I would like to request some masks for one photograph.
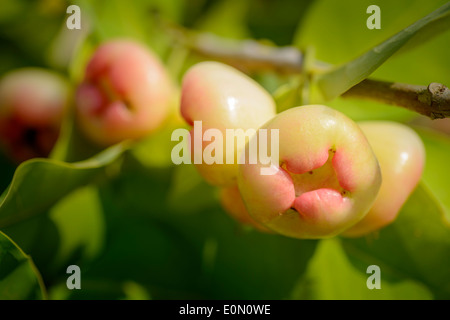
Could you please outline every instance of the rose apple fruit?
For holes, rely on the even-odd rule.
[[[257,134],[251,139],[257,139],[262,129],[279,131],[279,141],[269,141],[278,144],[279,158],[278,163],[263,164],[260,159],[254,164],[248,162],[239,165],[238,184],[242,197],[251,216],[258,222],[274,231],[286,236],[304,239],[333,237],[363,219],[374,202],[381,184],[381,172],[376,158],[364,134],[355,122],[336,110],[320,105],[310,105],[289,109],[279,114],[259,129]],[[262,174],[261,168],[266,166],[272,170],[272,174]],[[251,141],[245,146],[248,150]]]

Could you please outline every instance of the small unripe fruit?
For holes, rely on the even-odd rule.
[[[97,49],[87,66],[83,83],[79,86],[76,99],[79,124],[86,135],[100,145],[107,146],[128,139],[138,139],[146,136],[159,127],[165,119],[169,112],[172,91],[173,87],[165,68],[157,57],[141,44],[128,40],[115,40],[104,43]]]
[[[69,100],[69,87],[67,82],[60,76],[53,72],[37,68],[26,68],[10,72],[3,77],[0,83],[0,143],[5,151],[14,161],[19,162],[35,157],[44,157],[48,156],[58,137],[63,116]]]
[[[190,68],[184,77],[182,87],[181,114],[188,124],[193,125],[195,121],[202,121],[202,129],[201,136],[207,129],[218,129],[226,138],[226,129],[241,129],[245,131],[249,129],[256,129],[276,115],[276,108],[273,98],[257,82],[232,67],[216,62],[202,62]],[[237,161],[240,152],[245,144],[245,140],[237,141],[233,150],[234,163],[226,163],[226,154],[231,151],[226,149],[226,143],[223,144],[223,150],[215,150],[220,153],[219,157],[223,159],[223,164],[214,163],[210,164],[201,163],[195,165],[202,176],[211,184],[221,186],[230,186],[236,184],[237,170]],[[202,137],[196,137],[194,129],[191,133],[191,142],[197,139],[202,140]],[[201,153],[208,144],[203,142]]]
[[[268,165],[247,163],[239,165],[238,183],[242,197],[251,216],[258,222],[283,235],[296,238],[323,238],[337,235],[363,218],[373,204],[381,183],[381,175],[379,165],[367,140],[358,125],[341,113],[325,106],[309,105],[290,109],[279,114],[260,129],[253,139],[257,139],[262,129],[279,130],[279,163],[270,164],[274,175],[261,175],[261,168]]]
[[[369,121],[358,123],[364,133],[374,151],[380,165],[383,179],[377,198],[373,206],[365,217],[359,222],[343,233],[343,235],[351,237],[361,236],[379,229],[393,222],[396,218],[401,208],[411,193],[417,185],[421,177],[425,161],[425,151],[423,143],[418,135],[410,128],[399,123],[384,121]]]
[[[247,225],[257,229],[261,231],[269,232],[269,230],[254,220],[250,215],[247,210],[243,201],[237,185],[236,186],[226,187],[220,189],[220,201],[225,211],[236,220],[245,225]]]

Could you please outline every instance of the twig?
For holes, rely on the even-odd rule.
[[[415,111],[432,119],[450,117],[450,90],[442,84],[436,83],[431,83],[428,87],[424,86],[388,82],[366,79],[355,86],[342,95],[343,97],[354,98],[368,99],[402,107]]]
[[[197,33],[178,28],[172,26],[170,30],[177,40],[181,42],[192,51],[203,56],[227,63],[247,72],[263,70],[272,70],[285,74],[298,74],[302,72],[304,59],[302,52],[296,47],[274,47],[252,40],[229,40],[211,34]],[[369,99],[392,105],[400,106],[419,113],[433,119],[450,117],[450,90],[442,84],[432,82],[428,87],[424,86],[388,82],[366,79],[353,87],[343,94],[342,97]],[[329,67],[329,65],[317,61],[314,67],[314,71]]]
[[[185,43],[192,51],[204,56],[216,59],[249,71],[260,70],[272,70],[280,73],[289,74],[302,72],[303,55],[296,47],[276,47],[263,44],[253,40],[235,40],[225,39],[209,34],[198,34],[190,37]]]

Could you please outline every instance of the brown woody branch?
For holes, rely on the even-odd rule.
[[[171,29],[177,40],[181,42],[192,51],[205,57],[221,61],[234,66],[246,72],[262,70],[271,70],[285,74],[297,74],[302,72],[304,59],[302,52],[294,47],[276,47],[252,40],[229,40],[211,34],[187,32],[181,29]],[[432,119],[450,117],[450,90],[442,84],[432,83],[428,86],[423,86],[388,82],[366,79],[353,87],[343,94],[342,97],[368,99],[402,107],[419,113]],[[317,62],[316,69],[327,67],[325,63]]]
[[[226,39],[207,33],[203,33],[191,34],[183,32],[178,32],[178,40],[182,41],[183,45],[192,51],[207,58],[211,58],[234,66],[247,72],[266,70],[272,70],[280,73],[289,74],[298,73],[302,72],[303,66],[303,55],[296,47],[280,47],[272,46],[253,40],[236,40]]]
[[[367,79],[355,86],[342,95],[343,97],[367,99],[373,100],[388,104],[399,106],[419,113],[433,119],[450,117],[450,90],[442,84],[436,83],[432,83],[428,86],[410,85],[410,84],[386,82]]]

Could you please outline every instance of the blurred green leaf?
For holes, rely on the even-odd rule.
[[[382,229],[378,233],[355,239],[346,238],[326,240],[322,241],[315,255],[309,265],[307,274],[301,280],[293,293],[293,298],[327,299],[449,299],[450,292],[450,230],[443,225],[442,218],[442,209],[424,186],[419,185],[402,209],[396,221],[392,224]],[[366,280],[371,275],[366,273],[369,265],[376,265],[380,267],[381,275],[381,290],[369,290],[366,285]]]
[[[300,85],[299,81],[292,81],[281,86],[274,92],[273,96],[277,107],[277,113],[279,113],[293,107],[301,105],[301,97],[299,92],[300,90]]]
[[[429,41],[425,44],[405,53],[396,55],[389,59],[373,73],[372,77],[376,79],[382,79],[386,81],[408,83],[422,85],[427,85],[433,82],[442,83],[448,85],[450,82],[450,73],[444,70],[450,70],[450,46],[447,45],[450,41],[450,31],[446,31],[445,33]]]
[[[430,41],[436,37],[450,30],[450,16],[448,13],[447,15],[439,19],[434,20],[425,27],[421,29],[416,33],[414,37],[410,39],[407,43],[400,48],[396,54],[400,55],[412,50],[414,50],[419,47]]]
[[[169,223],[184,236],[195,249],[196,254],[195,258],[200,259],[200,276],[197,280],[197,285],[193,288],[209,299],[286,299],[297,281],[305,270],[308,261],[314,252],[317,241],[292,239],[278,235],[259,232],[255,230],[244,230],[241,225],[217,207],[208,210],[198,211],[189,215],[178,215]]]
[[[12,0],[3,0],[2,3],[2,9],[0,12],[0,23],[4,23],[6,21],[17,19],[20,15],[22,11],[26,8],[26,4],[22,1]]]
[[[62,278],[66,279],[66,269],[68,265],[75,264],[83,268],[89,265],[103,249],[105,237],[105,223],[101,206],[96,187],[88,186],[76,190],[64,197],[49,210],[48,214],[42,214],[2,229],[21,247],[23,251],[30,255],[44,278],[52,283]]]
[[[43,299],[47,298],[43,282],[39,273],[32,261],[10,238],[0,231],[0,300]]]
[[[90,36],[86,36],[83,40],[83,42],[73,48],[71,59],[68,63],[67,69],[68,71],[69,77],[73,83],[77,84],[82,82],[84,76],[85,68],[89,60],[97,47],[92,35]]]
[[[378,265],[384,273],[397,280],[408,279],[413,280],[427,287],[435,299],[450,299],[450,229],[444,225],[442,208],[424,185],[419,185],[403,207],[394,223],[380,230],[375,239],[366,238],[350,239],[342,239],[342,244],[349,257],[353,258],[356,266],[360,268],[373,264]]]
[[[71,261],[69,260],[75,252],[82,250],[80,259],[87,260],[91,260],[96,257],[103,247],[105,235],[105,228],[102,208],[98,194],[97,189],[92,186],[82,188],[78,189],[65,197],[52,208],[49,214],[50,218],[54,223],[59,235],[59,245],[55,255],[55,259],[52,263],[54,268],[66,264],[79,263],[79,261]]]
[[[14,173],[15,169],[15,164],[11,161],[12,160],[5,155],[4,155],[2,151],[0,151],[0,190],[3,191],[6,189],[10,182]]]
[[[123,289],[125,293],[125,299],[128,300],[150,300],[151,298],[150,294],[148,292],[145,287],[142,286],[137,283],[132,281],[124,282]]]
[[[119,214],[109,218],[107,228],[106,246],[102,253],[83,273],[83,289],[71,293],[71,298],[76,299],[118,299],[123,298],[124,294],[123,282],[133,281],[148,289],[154,299],[164,299],[177,297],[187,298],[195,296],[195,288],[199,279],[200,268],[198,255],[193,249],[189,239],[182,235],[169,224],[156,221],[150,216],[137,216],[134,212],[129,212],[125,210]],[[159,212],[164,215],[168,212]]]
[[[390,269],[384,265],[380,265],[379,260],[369,255],[364,261],[359,269],[353,265],[343,248],[341,243],[337,237],[329,240],[322,240],[319,245],[315,254],[309,263],[306,275],[300,280],[292,294],[293,299],[349,300],[354,299],[358,300],[375,299],[407,299],[420,300],[432,298],[432,295],[424,285],[417,281],[406,278],[397,278],[396,281],[391,280],[393,276]],[[367,267],[374,264],[380,266],[380,275],[381,289],[369,289],[367,286],[367,280],[372,273],[366,273]]]
[[[65,12],[67,7],[64,1],[38,1],[16,0],[12,1],[8,0],[1,0],[0,27],[0,40],[2,49],[0,55],[2,62],[0,65],[0,72],[4,72],[19,67],[37,66],[47,67],[46,58],[47,50],[57,32],[58,28],[65,16]],[[35,32],[38,28],[39,32]]]
[[[198,172],[193,164],[181,164],[175,168],[171,184],[171,188],[168,194],[167,203],[169,207],[176,212],[186,213],[190,213],[208,208],[213,204],[217,202],[217,197],[215,191],[215,187],[207,184],[203,178]]]
[[[132,153],[139,161],[147,166],[152,167],[166,168],[173,165],[171,154],[172,148],[179,142],[175,141],[171,141],[172,132],[179,126],[167,125],[155,132],[144,139],[135,144],[131,150]]]
[[[423,1],[419,0],[400,0],[396,1],[384,0],[377,1],[377,5],[381,8],[381,29],[369,30],[366,26],[366,20],[369,16],[366,12],[367,7],[374,3],[369,0],[338,2],[331,0],[317,0],[312,4],[308,13],[299,26],[296,37],[295,44],[304,49],[311,45],[315,47],[317,59],[335,64],[341,64],[364,53],[393,34],[406,27],[426,14],[445,4],[446,0]],[[389,59],[374,72],[372,76],[387,81],[427,85],[432,82],[450,83],[450,73],[441,71],[450,69],[450,47],[448,46],[450,31],[446,33],[433,38],[422,45],[400,55],[396,54]],[[377,102],[338,98],[327,103],[355,120],[384,119],[406,122],[416,115],[412,112],[405,109],[386,105]]]
[[[60,237],[55,223],[49,218],[47,214],[41,214],[17,224],[10,225],[2,229],[3,232],[13,239],[16,244],[28,255],[32,258],[34,263],[45,281],[52,282],[54,276],[56,267],[53,263],[60,244]]]
[[[158,219],[164,218],[166,210],[166,200],[170,186],[170,179],[172,172],[172,167],[157,167],[149,166],[131,153],[126,153],[121,164],[121,174],[110,180],[102,186],[100,190],[106,222],[113,220],[124,214],[128,216],[141,217],[150,217]]]
[[[212,215],[213,221],[207,223],[207,235],[204,240],[202,249],[207,250],[210,243],[214,244],[214,256],[203,262],[205,279],[209,285],[210,297],[218,299],[287,299],[295,283],[305,270],[307,263],[313,254],[316,246],[316,241],[298,240],[272,234],[266,234],[253,230],[239,233],[238,225],[223,213],[219,215]]]
[[[326,100],[330,100],[340,95],[367,77],[419,32],[428,28],[433,28],[435,23],[444,19],[450,19],[450,3],[448,3],[391,37],[354,60],[324,73],[318,76],[318,86],[322,94]]]
[[[197,21],[196,29],[213,33],[219,36],[236,39],[244,38],[250,36],[246,24],[246,17],[249,7],[250,1],[232,0],[220,0],[215,2],[203,16]]]
[[[150,13],[147,9],[146,11],[138,2],[137,5],[129,5],[129,2],[121,0],[102,0],[93,2],[82,0],[78,0],[77,3],[85,13],[93,27],[100,39],[100,41],[104,41],[108,39],[119,37],[131,37],[145,42],[146,36],[144,31],[145,29],[143,22],[145,21],[144,16]]]
[[[437,199],[444,210],[444,218],[446,223],[450,228],[450,172],[445,165],[450,163],[450,139],[448,136],[428,129],[415,127],[414,129],[418,132],[424,143],[426,154],[426,162],[424,171],[422,181],[428,188],[434,197]]]
[[[212,187],[207,185],[198,175],[194,166],[180,166],[175,169],[189,169],[198,182],[192,180],[188,171],[181,174],[173,185],[184,185],[182,192],[168,202],[165,201],[164,193],[173,192],[165,184],[158,182],[156,174],[130,160],[130,165],[124,165],[127,174],[120,177],[110,187],[101,189],[103,207],[106,213],[108,240],[106,246],[106,251],[90,269],[89,279],[92,286],[91,297],[100,295],[102,285],[98,282],[101,278],[106,282],[132,280],[150,289],[153,299],[173,298],[227,298],[244,299],[267,298],[280,299],[288,296],[293,285],[303,272],[307,262],[314,250],[315,241],[300,241],[270,234],[241,230],[240,226],[220,209]]]
[[[77,123],[74,111],[75,106],[71,105],[70,111],[65,116],[62,123],[62,128],[57,141],[50,154],[49,158],[56,161],[73,162],[79,162],[89,158],[93,157],[101,152],[103,148],[94,142],[88,137],[86,136]]]
[[[104,174],[107,167],[116,161],[127,148],[127,144],[120,144],[109,148],[92,158],[87,160],[75,163],[67,163],[59,161],[46,159],[35,159],[29,160],[21,164],[17,169],[10,185],[0,197],[0,226],[4,227],[30,218],[38,214],[43,213],[64,196],[79,187],[92,182],[102,174]]]
[[[306,0],[280,0],[276,1],[266,0],[250,0],[250,6],[247,12],[247,16],[246,18],[248,26],[254,38],[259,39],[268,39],[280,46],[291,45],[296,29],[296,26],[306,13],[308,8],[314,1]]]
[[[372,0],[344,1],[339,2],[332,0],[315,0],[310,7],[305,17],[300,23],[293,43],[302,49],[313,45],[316,49],[316,55],[317,59],[336,65],[342,64],[361,55],[399,31],[405,28],[434,10],[447,3],[447,0],[399,0],[395,1],[385,0],[379,0],[375,3],[381,8],[381,29],[375,29],[371,30],[366,27],[366,22],[370,15],[365,12],[369,6],[374,4]],[[420,74],[423,68],[409,68]],[[443,45],[444,52],[448,52],[447,46]],[[436,53],[432,50],[428,52],[433,56]],[[425,48],[429,46],[429,42],[424,44]],[[405,55],[400,58],[404,59]]]
[[[158,19],[173,21],[178,21],[182,16],[182,11],[185,3],[181,0],[136,0],[131,6],[129,1],[123,0],[103,0],[95,1],[77,0],[77,2],[85,13],[92,28],[93,31],[99,43],[116,38],[130,38],[145,43],[155,51],[158,55],[163,56],[172,44],[171,39],[162,32]]]

